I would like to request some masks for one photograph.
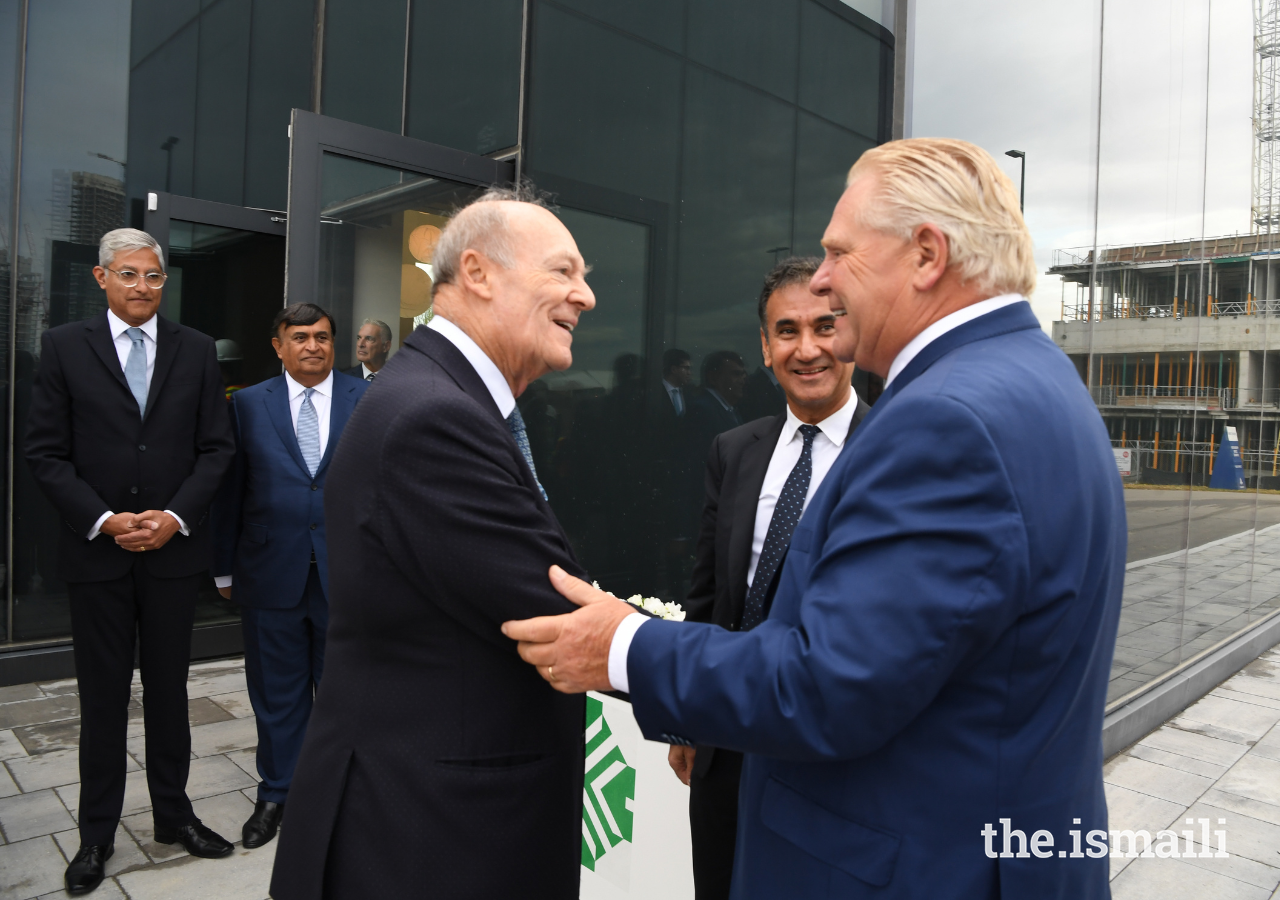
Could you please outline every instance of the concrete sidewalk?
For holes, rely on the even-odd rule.
[[[140,682],[135,674],[128,748],[128,774],[122,822],[115,839],[115,853],[106,866],[109,877],[91,897],[139,900],[266,900],[277,841],[250,852],[239,847],[241,826],[253,811],[257,782],[253,750],[257,742],[255,721],[245,688],[243,660],[193,665],[188,685],[193,757],[187,789],[199,817],[212,829],[238,845],[233,856],[219,860],[193,859],[179,846],[155,844],[146,781]],[[80,845],[77,831],[79,704],[74,680],[0,688],[0,878],[0,900],[64,897],[63,870]]]

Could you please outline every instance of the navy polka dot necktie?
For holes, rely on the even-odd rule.
[[[772,516],[752,583],[747,594],[742,617],[741,630],[748,631],[760,624],[766,616],[765,601],[771,584],[785,556],[795,528],[802,513],[812,474],[812,444],[820,428],[814,425],[805,424],[798,426],[804,442],[800,457],[788,477],[780,494]]]

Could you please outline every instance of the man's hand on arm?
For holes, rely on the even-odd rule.
[[[669,748],[668,759],[669,764],[681,782],[687,786],[689,785],[696,756],[696,747],[690,746],[671,745]]]
[[[131,529],[115,536],[116,543],[121,547],[132,552],[141,552],[160,549],[179,531],[180,525],[176,518],[168,512],[157,510],[150,510],[130,516]],[[107,534],[106,525],[120,516],[116,516],[104,523],[102,531]]]
[[[538,671],[555,689],[565,693],[580,693],[591,690],[605,691],[612,688],[608,673],[609,652],[614,633],[624,618],[635,613],[634,607],[567,573],[558,566],[551,566],[549,577],[556,590],[581,608],[572,613],[502,623],[502,634],[519,642],[518,651],[522,659],[536,667]]]

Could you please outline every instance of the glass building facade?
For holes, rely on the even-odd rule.
[[[398,342],[427,316],[434,237],[455,209],[491,181],[523,176],[550,193],[590,265],[598,305],[575,333],[573,368],[536,382],[520,399],[539,474],[581,560],[605,588],[681,599],[687,585],[701,500],[701,465],[708,443],[726,425],[676,414],[661,384],[664,359],[688,358],[693,388],[715,384],[734,406],[730,423],[781,410],[782,400],[761,361],[754,305],[763,274],[782,256],[814,254],[849,167],[863,150],[891,138],[894,92],[893,3],[829,0],[558,0],[0,0],[0,372],[6,373],[5,586],[0,651],[67,642],[69,609],[54,557],[59,518],[30,477],[20,450],[42,331],[101,313],[106,301],[91,277],[99,236],[120,225],[149,226],[169,251],[163,314],[215,337],[228,392],[279,373],[267,326],[283,301],[312,300],[332,309],[339,328],[338,366],[353,366],[355,331],[367,317],[388,323]],[[238,616],[207,581],[198,625],[226,629]],[[307,140],[316,165],[299,163]]]

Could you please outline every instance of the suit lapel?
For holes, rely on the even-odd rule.
[[[332,457],[339,438],[352,413],[356,401],[355,394],[356,385],[348,386],[339,383],[339,378],[335,376],[333,394],[330,404],[330,429],[325,451],[317,470],[316,477],[323,473]]]
[[[742,450],[738,480],[735,486],[733,519],[730,532],[728,569],[730,580],[730,596],[734,621],[740,617],[747,590],[746,579],[750,563],[758,503],[764,479],[787,417],[785,412],[776,417],[763,433],[757,432],[752,442]]]
[[[293,424],[289,403],[287,384],[284,376],[280,375],[269,380],[266,385],[263,401],[270,419],[286,449],[305,475],[312,477],[301,454]]]
[[[156,346],[156,357],[149,389],[144,419],[151,414],[166,377],[177,355],[180,343],[180,327],[157,315]]]
[[[86,322],[85,327],[89,344],[108,370],[124,388],[129,394],[130,399],[134,399],[119,361],[118,355],[110,331],[106,314],[104,313]]]

